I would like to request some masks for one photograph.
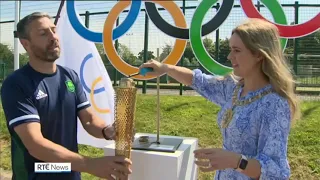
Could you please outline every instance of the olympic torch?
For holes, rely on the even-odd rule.
[[[131,154],[132,142],[134,134],[134,125],[136,106],[136,101],[137,89],[133,80],[129,78],[122,78],[118,87],[115,88],[115,129],[116,133],[115,144],[115,156],[124,156],[129,159],[131,158]]]

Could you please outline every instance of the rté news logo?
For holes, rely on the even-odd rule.
[[[71,163],[49,163],[43,162],[45,163],[35,163],[34,166],[34,172],[37,173],[70,173],[71,171]]]

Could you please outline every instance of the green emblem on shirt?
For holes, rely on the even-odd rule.
[[[73,92],[75,91],[75,87],[72,81],[71,80],[67,80],[66,82],[65,80],[65,83],[67,87],[68,91]]]

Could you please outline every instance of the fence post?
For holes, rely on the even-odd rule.
[[[114,86],[117,86],[118,74],[118,72],[116,68],[114,66]],[[115,48],[118,53],[118,51],[119,46],[118,39],[116,39],[115,44]],[[116,23],[116,27],[118,27],[119,23],[119,18],[118,16]]]
[[[298,52],[298,48],[299,40],[300,39],[296,38],[294,40],[294,50],[293,54],[294,52],[293,57],[293,67],[296,77],[298,74],[297,70]],[[295,1],[294,7],[295,13],[295,24],[298,24],[299,15],[298,11],[299,13],[299,6],[298,1]]]
[[[85,14],[85,24],[86,28],[89,28],[89,21],[90,17],[89,19],[90,14],[89,11],[86,11]]]
[[[147,62],[148,45],[148,26],[149,24],[147,12],[145,10],[145,25],[144,40],[144,60],[143,58],[144,63]],[[147,82],[146,80],[143,80],[143,86],[142,93],[145,94],[146,94],[146,90]]]
[[[183,93],[183,88],[184,90],[183,86],[184,87],[182,83],[180,83],[179,94],[180,95],[184,94]],[[184,16],[185,14],[185,0],[183,0],[182,4],[183,2],[182,9]],[[180,65],[183,66],[184,54],[185,53],[183,53],[180,60]]]
[[[220,40],[219,35],[219,27],[216,31],[216,35],[215,48],[215,58],[218,63],[219,61],[219,44]],[[216,11],[218,11],[220,7],[220,5],[218,2],[216,6]]]

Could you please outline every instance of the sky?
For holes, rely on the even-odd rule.
[[[125,44],[136,55],[144,48],[144,13],[141,11],[135,23],[124,36],[119,38],[119,43]],[[53,16],[55,16],[59,7],[60,1],[21,1],[21,10],[20,19],[26,15],[35,11],[43,11],[48,13]],[[174,45],[175,38],[169,36],[157,29],[151,21],[149,21],[149,36],[148,49],[153,51],[156,56],[156,49],[159,48],[161,54],[161,48],[167,44]],[[115,1],[80,1],[75,1],[77,13],[85,13],[85,11],[94,12],[98,12],[109,11],[115,5]],[[220,39],[224,39],[230,36],[231,31],[235,26],[246,18],[246,16],[241,8],[234,8],[227,19],[219,28],[220,35]],[[5,21],[14,20],[15,10],[15,1],[6,1],[0,0],[0,21]],[[6,23],[4,24],[0,24],[0,43],[8,44],[11,47],[13,47],[14,41],[13,35],[14,23]],[[301,7],[299,10],[299,23],[303,23],[309,20],[320,12],[320,7]],[[103,14],[104,15],[90,15],[89,28],[91,31],[102,32],[104,22],[107,15]],[[293,7],[284,7],[285,14],[287,15],[287,20],[289,23],[294,21],[294,11]],[[195,9],[187,9],[185,16],[186,21],[189,27]],[[261,8],[261,14],[268,20],[273,21],[272,15],[267,8]],[[164,19],[173,25],[173,20],[170,14],[166,11],[160,11],[160,13]],[[320,0],[299,0],[299,4],[320,4]],[[214,10],[208,12],[205,17],[204,24],[214,16],[216,12]],[[197,6],[201,1],[197,0],[190,1],[186,1],[186,6]],[[293,4],[295,0],[278,0],[282,4]],[[207,37],[215,41],[215,31],[204,37]],[[125,17],[127,13],[122,13],[120,16],[120,24]],[[22,46],[20,44],[19,50],[20,54],[25,52]],[[174,1],[178,6],[182,6],[182,1]],[[235,0],[235,4],[239,4],[239,0]],[[217,1],[221,4],[222,0]],[[258,0],[254,0],[255,4]],[[145,8],[143,4],[141,8]],[[82,19],[84,23],[84,18],[82,18]]]

